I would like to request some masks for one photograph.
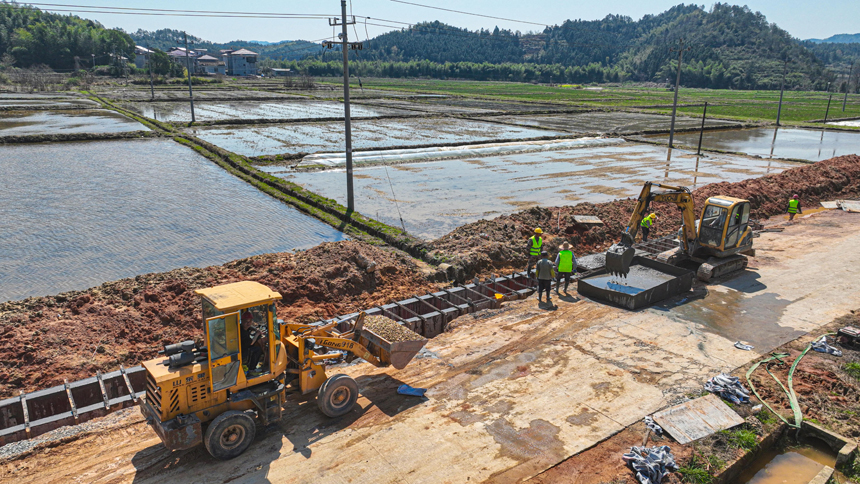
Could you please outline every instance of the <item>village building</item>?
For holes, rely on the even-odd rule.
[[[236,76],[254,76],[258,75],[257,60],[258,54],[246,49],[240,49],[236,50],[224,50],[220,51],[222,59],[224,59],[227,75]]]

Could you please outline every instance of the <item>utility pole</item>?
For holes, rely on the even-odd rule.
[[[184,38],[186,58],[187,72],[189,90],[189,94],[191,114],[191,122],[194,123],[195,121],[195,117],[193,100],[192,79],[192,71],[190,63],[187,35],[187,33],[183,32]]]
[[[785,59],[785,63],[783,64],[782,71],[782,85],[779,89],[779,106],[776,110],[776,125],[779,126],[779,118],[782,114],[782,94],[785,89],[785,75],[788,71],[788,59]]]
[[[848,77],[846,82],[845,93],[843,101],[842,112],[844,112],[846,108],[847,99],[850,86],[851,76],[853,68],[854,63],[853,61],[849,68]]]
[[[355,17],[348,21],[346,11],[347,5],[345,0],[341,0],[341,6],[342,14],[340,19],[335,18],[329,19],[329,26],[342,26],[342,33],[338,35],[340,42],[328,41],[324,43],[324,46],[330,49],[336,44],[340,44],[342,48],[343,58],[343,82],[345,117],[345,137],[346,159],[347,189],[347,210],[349,217],[354,211],[353,168],[352,161],[351,130],[349,84],[348,55],[348,49],[362,49],[362,44],[358,42],[352,43],[348,42],[348,37],[347,26],[355,24]]]
[[[829,97],[826,111],[823,124],[823,129],[826,129],[826,123],[828,118],[830,105],[832,100],[833,95],[834,94],[830,93]]]
[[[698,141],[697,155],[701,155],[701,148],[706,118],[706,116],[708,104],[709,103],[705,102],[704,107],[701,126],[699,142]]]
[[[154,92],[153,69],[152,63],[153,57],[153,52],[150,48],[148,43],[147,46],[147,50],[149,51],[147,55],[147,59],[149,66],[150,81],[151,93],[151,100],[154,100]]]
[[[679,55],[676,81],[674,93],[674,98],[670,130],[669,149],[673,148],[673,140],[674,136],[676,112],[677,108],[679,87],[681,71],[682,56],[684,51],[689,51],[690,47],[683,48],[684,40],[682,37],[679,41],[679,45],[677,49],[673,48],[671,52],[677,51]]]

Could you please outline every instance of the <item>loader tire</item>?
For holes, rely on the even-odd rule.
[[[204,444],[208,452],[218,460],[227,460],[239,456],[250,446],[255,437],[256,427],[254,419],[248,413],[240,411],[227,411],[216,418],[209,424],[204,436]]]
[[[327,379],[319,389],[317,396],[317,402],[318,406],[322,412],[329,417],[339,417],[349,412],[357,400],[358,394],[358,387],[356,382],[350,377],[344,374],[336,374]]]

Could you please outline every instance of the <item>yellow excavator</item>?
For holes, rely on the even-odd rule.
[[[210,454],[219,459],[230,459],[243,453],[254,439],[257,421],[264,425],[280,420],[288,395],[316,393],[319,410],[329,417],[342,416],[352,409],[358,397],[358,386],[352,378],[343,374],[326,375],[326,363],[360,358],[378,367],[404,368],[428,341],[403,326],[379,332],[388,335],[397,333],[397,341],[390,341],[364,326],[365,314],[361,313],[355,321],[342,321],[319,325],[285,323],[277,318],[275,302],[281,299],[280,294],[257,282],[244,281],[194,291],[201,297],[205,341],[201,344],[190,341],[165,346],[159,357],[145,362],[146,378],[146,398],[141,400],[141,411],[167,448],[174,450],[186,449],[203,443]],[[386,320],[379,323],[397,325],[396,321]]]
[[[649,213],[651,202],[663,202],[674,203],[682,213],[682,225],[678,233],[679,247],[658,254],[658,260],[675,265],[689,260],[699,264],[697,278],[704,281],[746,268],[748,261],[744,255],[754,256],[753,235],[749,220],[751,206],[749,201],[725,196],[710,197],[706,200],[700,219],[696,219],[693,198],[688,188],[663,185],[651,182],[645,182],[628,225],[619,243],[612,246],[606,253],[606,269],[610,274],[626,276],[635,255],[634,240],[643,219]],[[655,187],[665,191],[651,191]]]

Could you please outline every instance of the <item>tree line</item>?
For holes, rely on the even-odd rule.
[[[0,5],[0,55],[4,56],[4,64],[13,64],[19,67],[29,67],[35,65],[46,65],[53,69],[62,70],[70,70],[76,67],[76,57],[79,65],[86,65],[92,62],[93,55],[106,64],[111,55],[124,56],[133,60],[134,56],[134,43],[130,36],[119,30],[107,29],[97,22],[70,15],[62,15],[44,12],[32,7],[3,1]]]

